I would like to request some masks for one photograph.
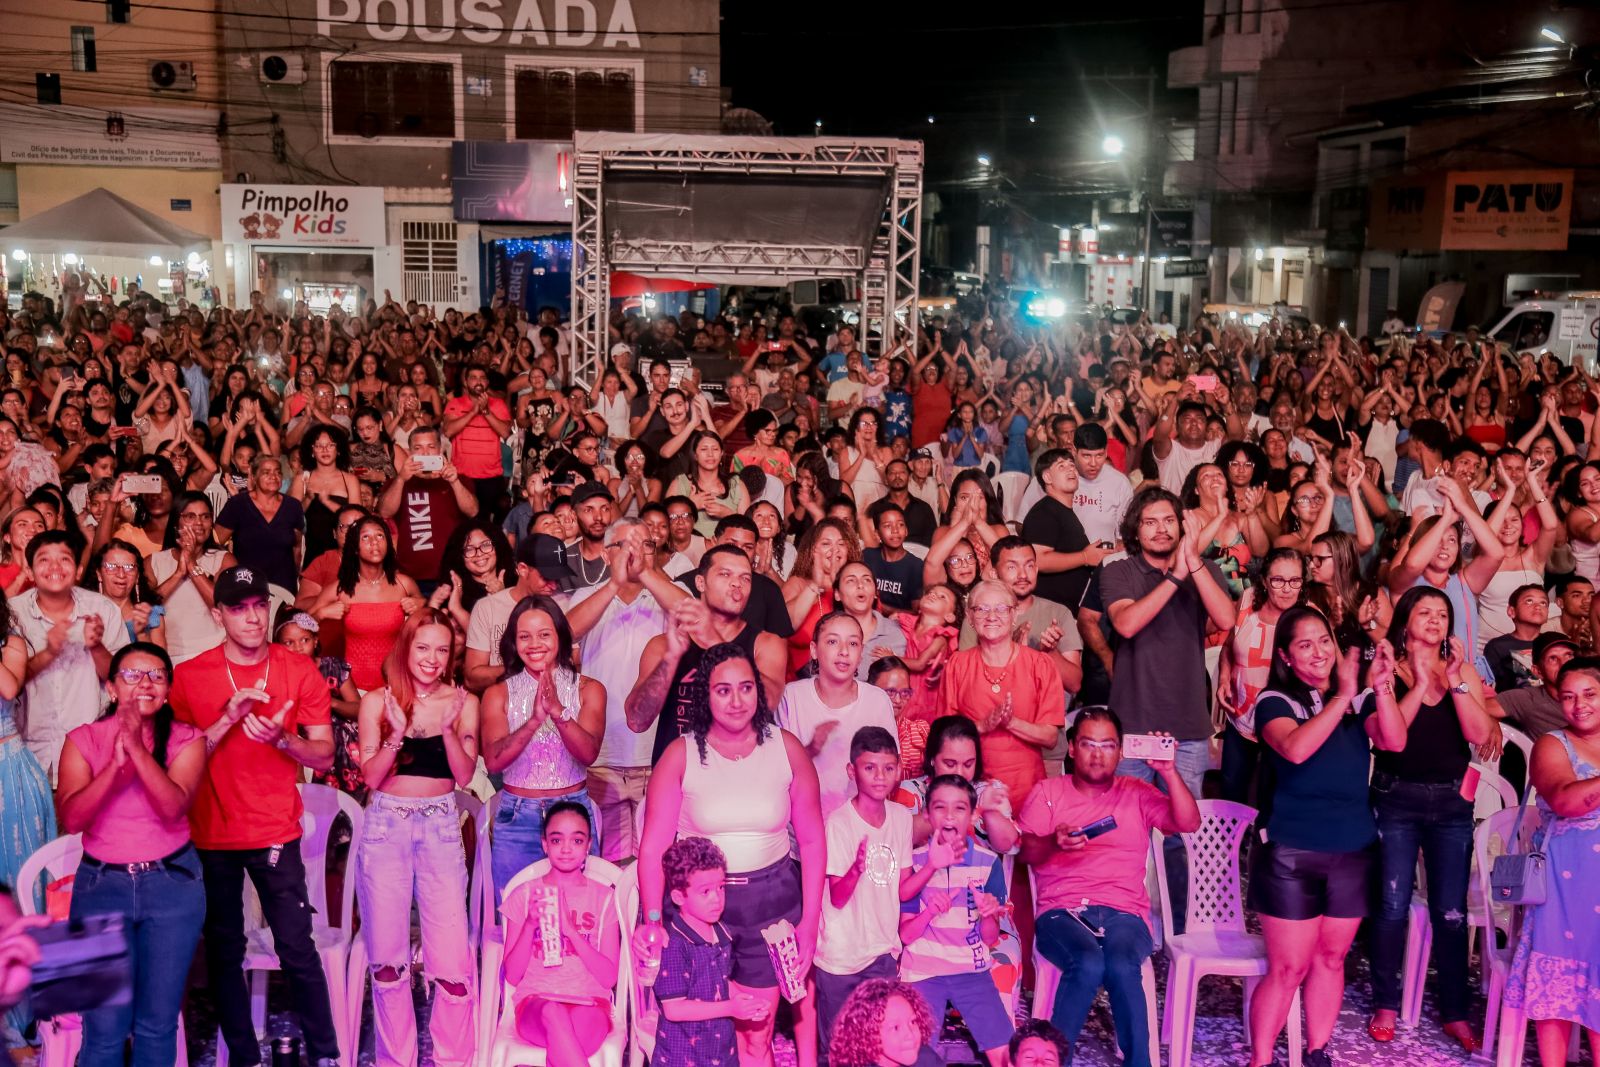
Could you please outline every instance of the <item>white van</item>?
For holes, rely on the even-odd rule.
[[[1569,364],[1578,359],[1589,373],[1594,373],[1600,332],[1600,291],[1574,291],[1562,293],[1536,294],[1535,298],[1521,301],[1509,307],[1499,321],[1486,331],[1489,338],[1506,343],[1512,352],[1549,350]]]

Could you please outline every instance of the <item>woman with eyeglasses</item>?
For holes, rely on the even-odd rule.
[[[1226,475],[1232,510],[1236,512],[1252,551],[1258,555],[1265,555],[1280,531],[1280,519],[1272,505],[1272,497],[1267,488],[1267,458],[1258,445],[1245,441],[1227,441],[1221,447],[1214,462]]]
[[[1216,723],[1223,733],[1222,782],[1224,799],[1248,804],[1261,753],[1254,724],[1255,699],[1267,687],[1271,669],[1271,653],[1277,622],[1284,612],[1302,602],[1305,584],[1305,562],[1292,548],[1275,548],[1263,561],[1259,578],[1240,600],[1238,620],[1226,641],[1219,663],[1216,708]],[[1263,820],[1267,815],[1271,792],[1270,782],[1262,781],[1259,792]]]
[[[517,582],[512,548],[504,533],[494,524],[476,519],[458,526],[445,546],[439,583],[430,599],[430,606],[448,610],[464,636],[473,606],[484,596],[502,591]]]
[[[146,641],[165,649],[167,643],[164,622],[165,610],[148,585],[137,548],[126,541],[115,538],[93,555],[80,583],[83,587],[102,593],[118,607],[130,642]]]
[[[1319,459],[1313,468],[1312,476],[1293,483],[1283,516],[1282,531],[1275,540],[1275,547],[1291,548],[1302,554],[1308,554],[1313,540],[1330,529],[1333,517],[1333,490],[1331,482],[1331,471],[1326,462]]]
[[[111,703],[103,717],[68,734],[62,751],[58,791],[62,832],[82,834],[83,854],[72,885],[71,916],[74,920],[107,913],[121,914],[126,928],[134,986],[130,1003],[83,1012],[83,1043],[78,1062],[86,1067],[121,1067],[125,1042],[132,1037],[134,1067],[175,1063],[178,1020],[192,960],[207,908],[199,858],[190,838],[188,812],[205,767],[206,749],[199,729],[176,721],[168,695],[173,668],[164,649],[143,641],[125,645],[112,657],[106,689]]]

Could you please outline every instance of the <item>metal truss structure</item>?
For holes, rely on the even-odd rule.
[[[572,368],[575,380],[588,384],[608,361],[609,280],[614,270],[687,279],[855,277],[861,285],[863,347],[878,354],[914,344],[917,326],[923,150],[921,142],[897,140],[830,140],[769,137],[680,137],[580,132],[575,135],[573,171]],[[695,241],[688,225],[681,240],[630,234],[604,213],[607,175],[637,174],[691,183],[704,175],[725,183],[738,177],[799,179],[825,190],[829,182],[847,178],[857,188],[862,178],[882,178],[885,190],[881,217],[869,245],[785,242],[783,234],[753,234],[750,241]]]

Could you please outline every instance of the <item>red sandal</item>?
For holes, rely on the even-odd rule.
[[[1367,1029],[1369,1035],[1375,1042],[1388,1043],[1393,1041],[1396,1031],[1394,1026],[1381,1026],[1370,1020]]]

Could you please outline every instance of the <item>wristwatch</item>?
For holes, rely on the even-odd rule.
[[[1460,683],[1450,687],[1450,692],[1459,695],[1465,695],[1469,693],[1469,685],[1464,680]]]

